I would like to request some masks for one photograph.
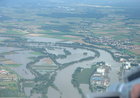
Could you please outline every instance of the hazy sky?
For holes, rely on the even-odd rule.
[[[25,3],[23,4],[27,3],[25,4],[34,3],[39,3],[44,2],[42,3],[46,2],[47,4],[47,2],[60,3],[65,3],[70,4],[77,3],[75,4],[79,3],[83,3],[94,4],[106,5],[119,6],[131,6],[135,7],[135,6],[139,7],[140,5],[140,0],[0,0],[0,4],[2,5],[3,4],[16,4],[14,3],[18,4],[16,3],[20,4]]]

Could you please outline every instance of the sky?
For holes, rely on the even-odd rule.
[[[42,3],[42,1],[44,5],[44,1],[46,3],[50,2],[53,3],[51,2],[56,3],[60,3],[75,4],[79,3],[92,4],[103,5],[118,6],[123,6],[121,7],[126,6],[139,7],[140,5],[140,0],[0,0],[0,5],[11,4],[11,5],[14,4],[12,5],[17,4],[24,4],[22,3],[26,4],[30,4],[33,3],[31,4]]]

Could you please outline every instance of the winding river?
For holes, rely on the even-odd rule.
[[[76,88],[74,88],[72,84],[71,85],[72,75],[77,67],[83,67],[87,68],[88,66],[88,68],[95,62],[103,61],[113,66],[111,66],[112,71],[111,69],[109,76],[111,80],[111,83],[113,83],[117,81],[118,81],[118,76],[117,74],[120,68],[121,64],[121,63],[116,62],[109,53],[103,50],[97,49],[98,52],[99,50],[100,56],[101,57],[96,58],[93,60],[81,62],[77,63],[67,67],[62,70],[57,71],[57,75],[55,80],[54,83],[54,84],[58,87],[59,91],[57,91],[54,89],[50,87],[48,91],[48,98],[81,98],[81,96]],[[86,95],[88,91],[90,93],[89,89],[87,92],[87,87],[85,86],[81,88],[84,92],[86,89],[85,95]]]

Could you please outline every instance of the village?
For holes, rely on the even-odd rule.
[[[94,43],[95,45],[95,43],[99,45],[103,45],[110,46],[117,49],[129,49],[127,50],[132,49],[136,49],[140,47],[137,46],[132,44],[132,41],[128,39],[120,40],[115,40],[108,36],[106,37],[97,37],[93,36],[95,37],[88,37],[84,39],[85,41],[90,43],[93,44]]]
[[[0,69],[0,89],[1,95],[0,96],[14,97],[22,94],[21,93],[19,90],[20,86],[19,85],[19,80],[18,75],[14,73],[14,72],[7,68],[1,66]],[[8,91],[8,95],[7,93]]]
[[[12,71],[9,71],[6,69],[2,67],[0,67],[0,82],[6,82],[13,81],[17,81],[18,79],[16,74],[12,73],[10,72]]]

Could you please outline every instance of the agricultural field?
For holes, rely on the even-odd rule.
[[[92,35],[108,37],[112,38],[115,40],[124,40],[131,39],[132,43],[138,49],[131,49],[130,51],[136,53],[134,54],[139,54],[139,47],[140,49],[139,40],[140,33],[139,30],[139,24],[140,20],[137,18],[132,18],[132,15],[125,9],[121,8],[105,7],[104,6],[99,8],[95,6],[75,4],[74,6],[70,5],[66,7],[65,6],[59,7],[57,6],[53,6],[50,12],[50,8],[46,5],[45,9],[41,8],[36,8],[28,10],[28,8],[24,8],[16,9],[14,7],[9,9],[10,8],[1,7],[1,12],[2,14],[0,20],[1,20],[0,27],[0,31],[1,35],[11,36],[15,35],[16,36],[20,36],[22,35],[21,39],[27,39],[32,40],[36,39],[36,41],[42,40],[43,42],[50,38],[61,39],[61,41],[75,41],[79,42],[83,37],[81,36],[87,36]],[[1,39],[1,41],[7,40],[11,40],[12,37],[8,38]]]

